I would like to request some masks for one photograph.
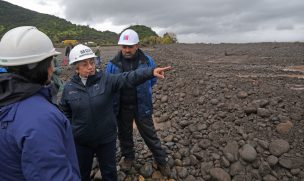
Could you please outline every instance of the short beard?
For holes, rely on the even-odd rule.
[[[123,54],[123,57],[126,59],[131,59],[135,56],[132,54]]]

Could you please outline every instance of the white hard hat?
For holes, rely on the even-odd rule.
[[[92,49],[87,46],[83,45],[84,44],[80,44],[76,46],[71,50],[71,51],[69,55],[69,63],[70,65],[76,62],[87,59],[92,58],[93,58],[97,57],[93,51],[92,50]]]
[[[6,33],[3,36],[0,43],[0,65],[5,66],[16,66],[30,64],[34,63],[39,62],[47,58],[55,55],[59,55],[61,53],[56,51],[50,39],[47,35],[40,31],[36,27],[28,26],[22,26],[10,30]]]
[[[118,45],[133,45],[138,44],[139,40],[138,34],[133,30],[132,29],[129,29],[125,30],[125,31],[121,33],[118,43]]]

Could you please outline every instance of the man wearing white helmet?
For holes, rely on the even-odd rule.
[[[153,107],[152,102],[152,87],[156,84],[156,79],[152,79],[142,83],[136,87],[123,89],[115,96],[114,103],[115,108],[114,109],[118,118],[118,134],[122,155],[124,159],[121,165],[122,169],[126,171],[130,171],[134,162],[135,156],[133,137],[133,119],[135,121],[138,131],[153,154],[159,169],[164,176],[170,176],[170,168],[167,163],[167,158],[165,150],[161,146],[161,142],[157,136],[152,118]],[[122,49],[118,53],[107,65],[107,72],[114,74],[136,70],[140,68],[155,67],[156,65],[153,59],[139,48],[139,38],[137,33],[131,29],[127,29],[121,33],[118,43]]]
[[[51,97],[49,84],[54,70],[53,56],[60,54],[56,51],[49,37],[34,27],[26,26],[22,26],[13,29],[4,34],[0,43],[0,66],[7,68],[8,73],[0,73],[0,123],[1,127],[0,132],[0,176],[1,180],[21,181],[29,180],[33,181],[48,180],[65,180],[74,181],[80,180],[80,175],[72,132],[71,126],[68,119],[64,116],[56,106],[51,103]]]
[[[95,61],[96,56],[90,48],[81,44],[76,46],[71,50],[69,58],[69,64],[74,66],[76,73],[65,86],[60,104],[60,106],[69,119],[71,120],[80,169],[81,175],[83,181],[89,181],[92,165],[94,155],[96,155],[98,160],[102,176],[102,180],[109,180],[113,181],[117,180],[116,161],[116,143],[117,133],[116,118],[113,109],[113,95],[123,87],[133,87],[155,77],[164,78],[164,72],[171,67],[159,68],[149,68],[139,69],[135,71],[114,75],[105,74],[101,71],[97,72]]]

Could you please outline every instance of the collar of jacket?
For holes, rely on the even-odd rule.
[[[0,106],[8,105],[24,99],[29,97],[38,92],[42,87],[41,85],[30,82],[29,80],[24,77],[21,76],[13,73],[4,73],[0,75],[0,88],[1,86],[0,93]]]
[[[79,78],[79,74],[76,74],[73,76],[71,81],[81,86],[82,87],[87,87],[96,83],[102,76],[102,71],[97,72],[97,70],[95,74],[96,75],[92,75],[88,77],[86,84],[86,86],[84,86],[82,82],[80,76]]]
[[[148,58],[141,49],[138,49],[135,56],[139,59],[139,64],[150,64]],[[122,59],[124,58],[122,54],[122,51],[119,51],[115,57],[110,61],[119,68],[122,69]]]

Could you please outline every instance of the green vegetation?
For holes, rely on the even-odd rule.
[[[110,44],[117,44],[118,35],[116,33],[108,31],[101,32],[87,26],[82,26],[73,24],[63,19],[50,15],[38,13],[0,0],[0,37],[2,37],[4,33],[11,29],[15,27],[28,25],[29,26],[34,26],[48,35],[52,39],[54,43],[60,43],[64,40],[69,39],[74,39],[80,42],[86,42],[90,41],[105,45]]]
[[[54,43],[59,44],[65,40],[76,40],[81,43],[90,42],[94,42],[94,45],[117,45],[118,36],[115,32],[107,31],[101,32],[87,26],[76,25],[64,19],[54,16],[40,13],[23,8],[9,3],[4,1],[0,0],[0,39],[4,33],[11,29],[15,27],[22,26],[34,26],[45,33],[51,38]],[[135,25],[128,27],[136,31],[139,35],[141,43],[147,45],[160,44],[164,44],[177,43],[176,37],[174,33],[166,33],[163,37],[159,37],[151,28],[141,25]]]
[[[159,37],[150,27],[142,26],[144,25],[132,25],[125,29],[132,29],[138,33],[139,35],[140,40],[141,44],[145,45],[164,44],[168,44],[177,43],[177,39],[175,34],[173,33],[165,33],[163,37]]]

